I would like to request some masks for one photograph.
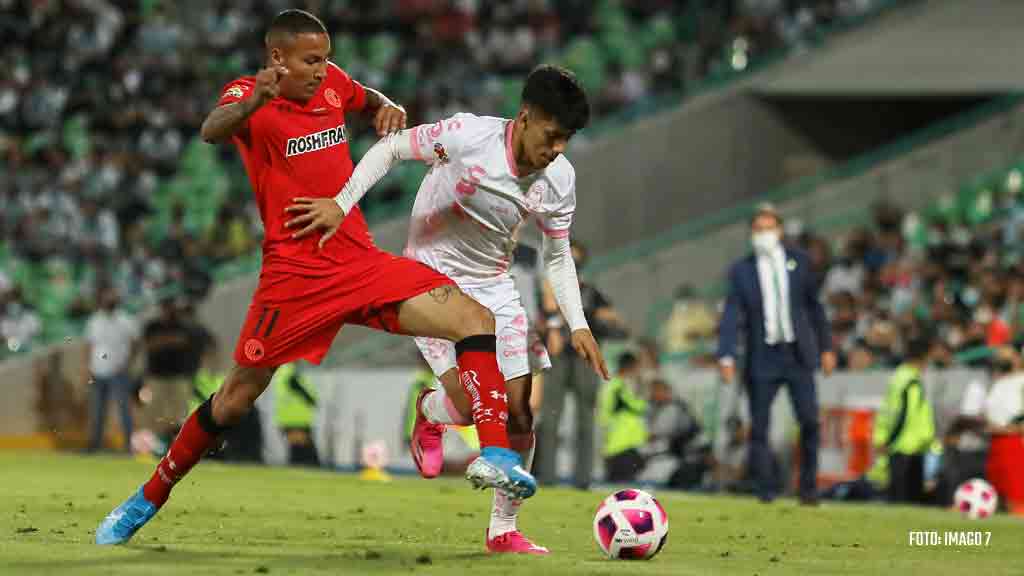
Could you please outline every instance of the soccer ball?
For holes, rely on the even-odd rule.
[[[998,503],[998,496],[995,490],[989,483],[982,479],[975,478],[962,483],[957,489],[954,496],[954,509],[959,511],[963,515],[972,519],[987,518],[995,513]]]
[[[668,521],[664,508],[653,496],[644,491],[633,489],[625,489],[614,493],[603,500],[594,518],[594,535],[599,547],[611,559],[649,559],[655,556],[663,547],[667,539]]]

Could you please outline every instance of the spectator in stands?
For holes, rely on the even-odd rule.
[[[751,220],[751,237],[754,253],[731,265],[728,277],[728,296],[721,323],[718,355],[722,380],[728,383],[734,381],[740,319],[744,318],[746,329],[744,379],[750,404],[751,426],[750,467],[758,496],[764,503],[773,500],[778,489],[772,472],[768,433],[771,406],[780,386],[787,385],[800,429],[800,470],[799,493],[801,504],[817,504],[817,465],[819,434],[817,395],[814,372],[819,364],[827,376],[836,366],[828,325],[806,254],[800,251],[782,247],[782,217],[770,206],[761,206]]]
[[[20,289],[14,289],[7,296],[3,313],[0,317],[0,335],[4,340],[4,350],[15,353],[22,349],[29,349],[36,343],[42,332],[42,324],[37,313],[23,300]]]
[[[140,330],[136,318],[120,309],[118,293],[111,287],[107,287],[100,291],[99,307],[88,320],[85,331],[85,364],[88,368],[87,378],[90,390],[90,419],[91,423],[88,452],[95,452],[101,447],[107,414],[108,400],[112,397],[118,406],[124,440],[123,450],[130,451],[130,441],[133,430],[133,418],[132,413],[135,388],[130,372],[132,363],[139,349]]]
[[[558,430],[566,395],[571,391],[575,397],[574,453],[575,457],[574,485],[582,490],[588,488],[592,479],[594,444],[594,412],[598,388],[596,377],[584,359],[567,343],[572,341],[559,311],[549,283],[545,281],[543,285],[542,304],[547,330],[547,346],[552,362],[552,368],[544,379],[541,414],[537,427],[537,445],[534,468],[538,481],[550,485],[556,481],[555,463],[558,446]],[[625,324],[604,295],[594,286],[584,281],[579,283],[585,316],[598,344],[604,344],[607,339],[625,336]],[[585,270],[587,250],[574,240],[571,248],[577,271]]]
[[[160,230],[179,225],[175,205],[184,205],[186,235],[204,239],[201,253],[217,263],[256,249],[253,230],[217,218],[224,205],[243,213],[255,204],[238,202],[226,190],[232,175],[240,172],[236,157],[226,160],[195,139],[205,106],[238,71],[259,67],[258,54],[237,49],[260,41],[257,23],[282,7],[282,2],[206,3],[117,2],[94,0],[75,2],[5,2],[0,28],[11,62],[9,73],[0,79],[0,153],[6,160],[0,172],[0,191],[7,199],[0,229],[11,252],[34,263],[58,254],[74,262],[76,280],[96,274],[98,265],[119,272],[117,282],[123,299],[149,304],[176,269],[193,260],[179,251],[157,256],[160,237],[135,238],[131,229]],[[431,121],[459,108],[500,115],[518,102],[517,77],[542,55],[576,68],[589,91],[602,97],[604,112],[612,115],[655,96],[670,94],[710,72],[741,70],[782,39],[797,46],[812,35],[824,12],[788,9],[778,2],[736,6],[730,3],[611,2],[595,11],[591,1],[555,0],[548,2],[316,2],[329,29],[345,30],[333,37],[333,58],[409,104],[410,117]],[[419,177],[384,184],[400,193],[377,195],[366,202],[383,204],[413,193]],[[873,0],[860,0],[841,17],[854,17],[871,8]],[[354,150],[365,149],[374,136],[352,133]],[[97,249],[112,260],[101,264],[88,256]],[[41,323],[60,323],[63,318],[43,316]],[[387,21],[404,23],[396,27],[380,26]]]
[[[254,241],[245,222],[232,205],[226,204],[220,208],[216,224],[209,229],[205,242],[205,251],[215,264],[225,263],[250,252],[254,247]]]
[[[934,446],[936,438],[933,411],[924,390],[922,379],[930,358],[931,342],[929,337],[918,337],[908,343],[905,362],[892,375],[887,393],[882,407],[876,416],[873,439],[877,458],[887,458],[889,469],[888,499],[893,502],[920,503],[925,502],[925,456]]]
[[[639,363],[637,357],[628,351],[619,356],[616,376],[611,380],[603,384],[600,392],[598,424],[604,429],[605,444],[602,451],[605,461],[606,481],[613,483],[626,483],[634,481],[645,466],[645,459],[641,451],[647,443],[648,433],[646,421],[647,403],[636,393],[639,386]]]

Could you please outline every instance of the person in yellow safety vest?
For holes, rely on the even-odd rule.
[[[217,391],[225,379],[225,374],[216,372],[201,366],[194,377],[192,393],[190,397],[190,413],[195,411],[198,407]]]
[[[280,366],[275,372],[271,382],[274,391],[275,425],[284,433],[289,449],[289,463],[298,465],[319,466],[319,460],[313,439],[312,428],[317,409],[318,390],[293,362]]]
[[[922,383],[922,377],[930,358],[931,340],[920,335],[908,343],[905,362],[899,366],[891,378],[888,390],[881,409],[876,416],[873,437],[873,443],[879,458],[887,458],[889,476],[888,495],[889,501],[923,503],[925,499],[925,457],[935,446],[936,440],[933,410],[925,395]]]
[[[603,385],[598,402],[599,411],[598,423],[606,431],[603,453],[605,459],[606,481],[615,483],[630,482],[634,480],[645,466],[645,460],[640,450],[647,444],[648,434],[646,420],[647,404],[630,386],[639,374],[640,366],[637,357],[629,352],[625,352],[618,357],[618,371],[615,377]]]

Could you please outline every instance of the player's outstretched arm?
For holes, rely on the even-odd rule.
[[[219,106],[210,112],[201,127],[201,136],[207,143],[218,143],[228,140],[240,130],[244,128],[249,117],[264,104],[278,95],[280,89],[279,84],[281,77],[288,74],[288,70],[282,65],[263,69],[257,74],[253,94],[249,97],[243,100]]]
[[[571,246],[568,236],[552,238],[545,234],[543,238],[543,257],[547,274],[555,299],[562,314],[570,328],[572,345],[578,354],[588,362],[597,374],[606,380],[610,378],[604,357],[590,329],[583,311],[581,294],[575,264],[571,255]]]
[[[293,234],[293,238],[300,238],[319,230],[323,232],[320,242],[321,248],[336,231],[346,216],[358,203],[368,190],[383,178],[397,161],[416,158],[411,144],[410,129],[386,136],[369,149],[357,165],[343,188],[335,198],[316,198],[300,197],[293,199],[293,203],[285,209],[285,213],[296,214],[293,218],[285,223],[287,228],[305,227]]]

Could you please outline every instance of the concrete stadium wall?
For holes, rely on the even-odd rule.
[[[835,38],[825,49],[810,51],[772,77],[762,77],[755,90],[763,93],[784,94],[894,95],[947,94],[986,94],[1019,92],[1024,86],[1024,78],[1020,73],[1020,23],[1024,21],[1024,3],[1013,0],[922,0],[894,13],[860,32]]]
[[[811,194],[780,202],[778,206],[788,219],[799,219],[808,224],[828,222],[830,231],[839,232],[860,224],[850,216],[869,208],[873,202],[885,199],[907,208],[919,208],[930,204],[943,194],[956,192],[966,180],[980,173],[1007,165],[1024,155],[1024,106],[1019,106],[966,130],[960,131],[882,163],[859,175],[828,182]],[[641,327],[651,304],[671,297],[676,287],[685,281],[701,287],[723,279],[728,264],[748,252],[748,221],[741,217],[732,223],[691,239],[667,245],[660,251],[637,255],[621,264],[601,272],[592,279],[610,298],[636,329]]]

